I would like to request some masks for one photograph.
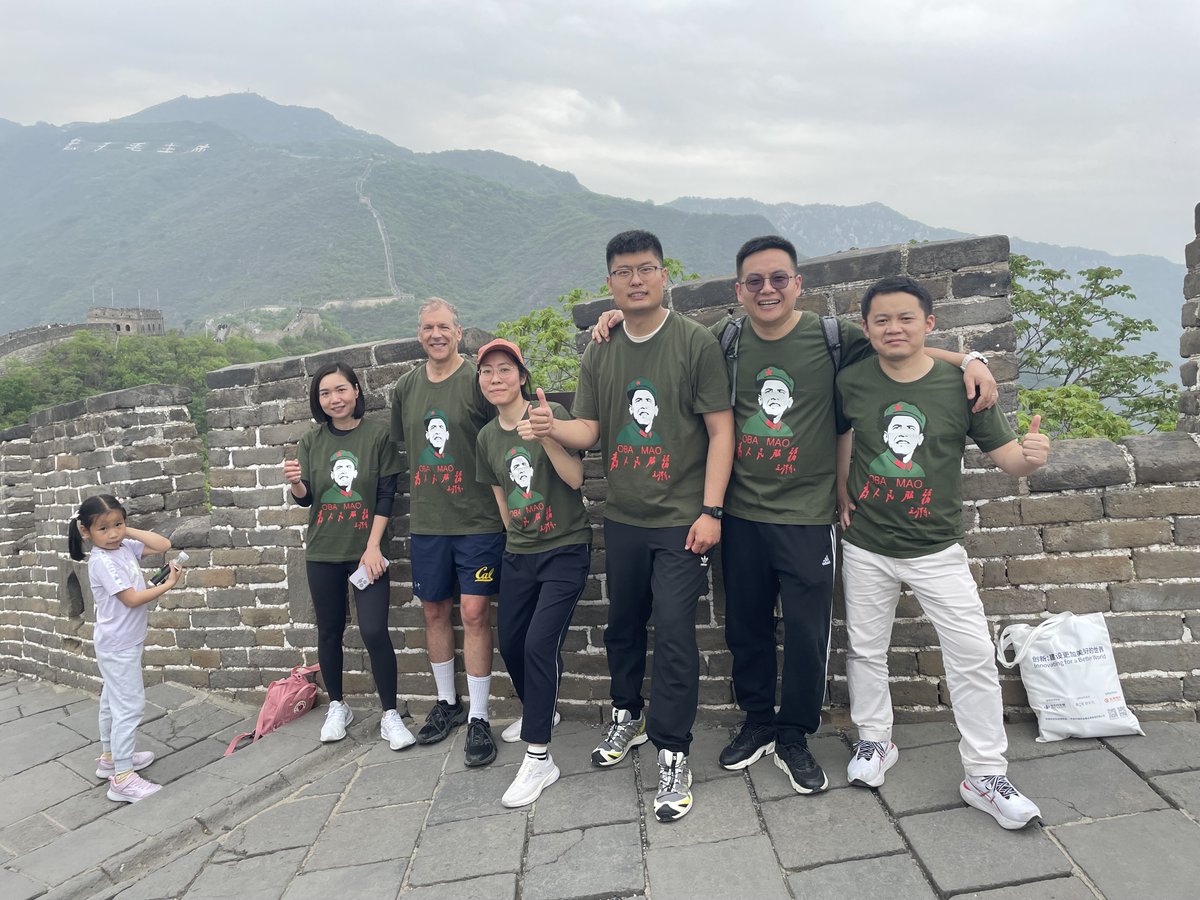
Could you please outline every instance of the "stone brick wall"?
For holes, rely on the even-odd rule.
[[[1195,229],[1197,237],[1185,246],[1185,261],[1187,268],[1183,289],[1184,300],[1181,318],[1183,331],[1180,342],[1180,353],[1186,360],[1179,370],[1183,389],[1180,400],[1179,430],[1195,433],[1200,432],[1200,379],[1197,374],[1200,367],[1200,203],[1195,208]]]
[[[90,644],[91,602],[81,568],[65,560],[65,520],[82,494],[115,480],[140,524],[159,523],[193,558],[183,582],[151,611],[146,676],[260,697],[263,685],[298,663],[315,661],[315,634],[304,576],[304,510],[287,503],[280,464],[311,425],[307,396],[308,376],[326,362],[340,358],[355,367],[365,388],[369,415],[384,416],[394,380],[423,357],[416,341],[386,341],[210,373],[208,403],[208,511],[198,502],[199,450],[183,390],[155,387],[122,392],[39,414],[29,428],[0,433],[0,498],[6,506],[0,544],[0,665],[72,683],[96,684]],[[1200,646],[1191,638],[1200,608],[1200,448],[1194,435],[1179,433],[1122,440],[1061,442],[1049,466],[1025,481],[1006,477],[973,451],[967,457],[965,483],[967,545],[993,627],[1062,610],[1105,612],[1131,704],[1150,717],[1194,719],[1200,699]],[[904,272],[925,282],[936,299],[937,346],[987,351],[1009,410],[1015,399],[1015,336],[1011,322],[1007,238],[989,237],[850,252],[802,262],[805,308],[855,318],[862,289],[881,275]],[[603,636],[606,608],[603,535],[597,530],[591,578],[567,638],[562,703],[579,714],[598,715],[609,695]],[[948,718],[947,694],[935,633],[910,597],[901,601],[891,653],[893,691],[900,718]],[[407,549],[406,502],[398,504],[391,543],[392,631],[398,657],[400,694],[426,704],[435,694],[425,658],[422,610],[413,596]],[[729,658],[723,639],[724,597],[719,589],[701,601],[698,616],[703,716],[733,720]],[[671,303],[682,313],[711,323],[733,304],[732,277],[677,285]],[[844,634],[838,602],[830,668],[832,715],[845,717]],[[347,691],[373,694],[365,653],[353,626],[347,632]],[[594,523],[601,519],[605,494],[601,460],[588,458],[584,491]],[[493,711],[498,717],[518,711],[498,654],[494,662]],[[1003,680],[1010,715],[1022,716],[1024,699],[1018,677]],[[576,324],[587,329],[606,304],[598,300],[575,309]],[[83,596],[82,614],[72,615],[72,575]],[[469,330],[463,341],[472,352],[487,336]],[[713,578],[719,584],[720,553],[714,555]]]

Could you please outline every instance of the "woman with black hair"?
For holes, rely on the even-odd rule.
[[[284,475],[294,501],[310,510],[306,542],[306,572],[316,620],[320,669],[331,701],[320,736],[322,742],[342,740],[354,714],[343,698],[343,644],[348,602],[347,578],[352,577],[360,633],[369,658],[383,712],[381,735],[395,751],[416,743],[397,711],[397,670],[395,652],[388,630],[390,592],[386,569],[388,564],[381,549],[391,515],[401,464],[387,427],[364,417],[365,402],[357,376],[349,365],[335,361],[315,372],[310,387],[310,408],[318,426],[301,438],[297,459],[284,461]]]

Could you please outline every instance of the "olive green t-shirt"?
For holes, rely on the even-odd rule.
[[[577,418],[598,421],[608,487],[605,516],[617,522],[644,527],[667,527],[692,524],[701,512],[709,438],[702,414],[730,408],[728,380],[716,340],[702,325],[671,311],[656,334],[642,343],[631,341],[623,328],[614,332],[610,343],[589,343],[583,355],[578,388],[572,411]]]
[[[506,495],[507,519],[506,550],[516,554],[538,553],[573,544],[591,543],[591,529],[583,504],[581,492],[569,487],[559,476],[541,444],[536,441],[523,441],[515,430],[505,431],[496,418],[480,430],[477,451],[477,478],[483,484],[500,486]],[[567,420],[571,417],[561,405],[551,402],[550,406],[556,419]]]
[[[382,476],[398,474],[401,470],[399,456],[385,426],[364,417],[355,428],[343,434],[334,434],[325,423],[304,434],[299,443],[298,452],[302,479],[308,483],[312,494],[306,543],[306,558],[313,561],[338,562],[358,559],[365,550],[374,515],[378,479]]]
[[[836,454],[835,373],[818,315],[805,311],[793,329],[783,337],[769,342],[757,336],[748,318],[743,322],[738,345],[736,402],[734,411],[736,450],[731,480],[724,504],[727,513],[752,521],[776,524],[832,524],[836,516]],[[842,367],[874,353],[860,328],[839,319]],[[711,328],[718,339],[729,318]],[[732,360],[726,360],[732,378],[734,370]]]
[[[448,379],[431,383],[423,364],[401,375],[393,391],[391,415],[391,436],[396,443],[406,442],[410,477],[410,529],[413,534],[438,535],[459,535],[501,532],[492,491],[476,480],[476,439],[479,431],[495,414],[493,406],[482,397],[474,364],[466,359]]]
[[[895,558],[915,558],[937,552],[963,540],[961,466],[967,436],[986,453],[1010,442],[1016,437],[1003,414],[996,406],[977,414],[971,411],[972,402],[965,397],[960,369],[944,361],[934,360],[931,371],[915,382],[896,382],[881,370],[878,358],[871,358],[842,371],[837,380],[845,415],[854,429],[854,455],[847,488],[856,508],[843,539],[860,548]]]

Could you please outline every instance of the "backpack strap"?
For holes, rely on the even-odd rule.
[[[838,320],[836,316],[827,315],[821,317],[821,326],[827,350],[830,356],[835,372],[840,371],[842,360],[841,334]]]
[[[306,676],[317,672],[321,669],[318,663],[310,666],[298,666],[293,668],[290,673],[292,676],[299,675]]]
[[[253,742],[255,732],[245,732],[233,738],[223,756],[227,757],[233,754],[238,748],[239,743],[248,738]]]
[[[731,371],[731,407],[736,407],[737,365],[740,336],[746,317],[744,315],[736,318],[730,317],[724,326],[718,339],[721,350],[727,360],[732,362]]]

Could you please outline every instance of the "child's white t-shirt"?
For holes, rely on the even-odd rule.
[[[93,639],[96,653],[127,650],[143,643],[147,632],[148,603],[131,609],[117,598],[116,594],[127,589],[144,590],[146,586],[140,563],[145,544],[126,537],[119,548],[110,552],[93,546],[88,563],[88,576],[94,600],[96,618]]]

